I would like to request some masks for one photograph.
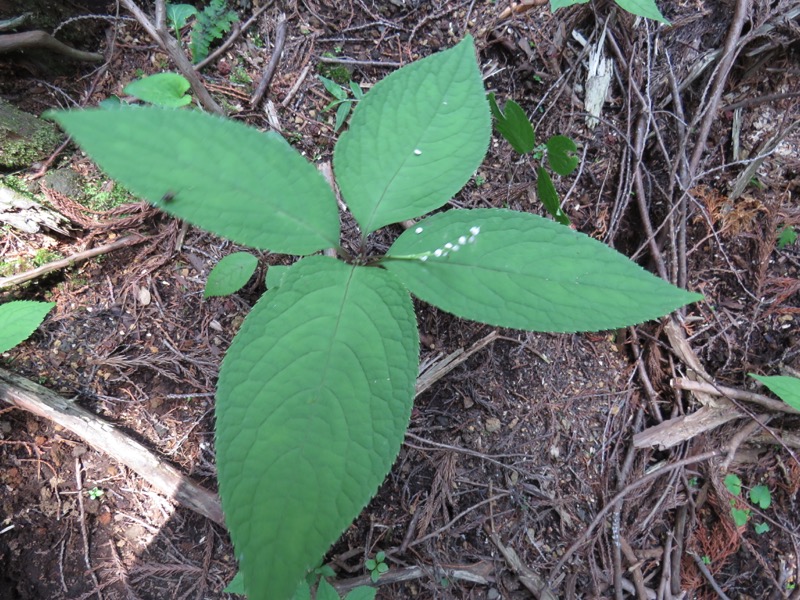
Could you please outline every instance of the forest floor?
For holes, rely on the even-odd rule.
[[[384,550],[390,570],[378,580],[378,598],[798,598],[800,528],[799,416],[750,402],[768,392],[747,376],[800,373],[800,245],[789,232],[800,227],[800,41],[797,0],[759,1],[721,1],[660,3],[671,26],[632,17],[606,1],[558,10],[490,1],[272,1],[232,45],[200,72],[209,91],[231,117],[259,128],[276,128],[314,163],[329,162],[336,137],[331,99],[318,74],[369,87],[393,69],[474,36],[487,90],[518,103],[531,116],[539,142],[559,133],[576,140],[582,162],[574,175],[554,180],[572,226],[635,259],[641,265],[706,297],[673,317],[623,330],[588,334],[525,333],[466,322],[418,302],[423,365],[493,337],[417,399],[400,457],[375,498],[326,555],[342,591],[366,577],[365,560]],[[0,358],[0,366],[58,393],[116,426],[205,488],[215,492],[213,391],[220,360],[247,312],[264,290],[264,271],[282,257],[259,252],[260,270],[243,291],[230,297],[202,299],[210,267],[240,247],[192,227],[176,250],[181,224],[150,210],[119,226],[74,204],[86,195],[125,196],[72,144],[50,161],[13,174],[73,221],[70,235],[2,229],[2,265],[24,272],[35,256],[68,256],[136,232],[149,239],[0,292],[0,300],[41,299],[57,305],[34,337]],[[224,527],[174,502],[97,447],[47,420],[0,402],[0,600],[221,598],[237,567]],[[1,58],[0,95],[29,112],[96,105],[142,75],[176,68],[135,19],[110,17],[92,49],[107,55],[102,68],[76,62],[56,76],[15,55]],[[451,204],[460,208],[499,207],[545,214],[535,195],[535,159],[522,159],[496,134],[484,164]],[[600,47],[613,72],[599,124],[589,128],[584,105],[590,56]],[[283,54],[265,97],[256,107],[248,102],[274,50],[280,13],[288,18]],[[755,507],[746,492],[758,485],[768,486],[771,504]],[[740,476],[745,493],[734,498],[722,481],[729,472]],[[731,505],[751,510],[747,524],[735,525]],[[690,392],[691,379],[708,384],[706,392]],[[238,9],[243,24],[257,9]],[[77,174],[80,186],[62,186]]]

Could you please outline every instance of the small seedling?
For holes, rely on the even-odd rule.
[[[97,487],[93,487],[92,489],[87,490],[87,494],[90,499],[94,500],[98,500],[103,497],[105,491]]]
[[[388,571],[389,567],[385,562],[385,552],[380,551],[375,555],[374,559],[367,559],[365,562],[365,568],[370,573],[370,577],[373,583],[377,582],[380,576]]]
[[[783,249],[788,246],[795,243],[798,237],[797,231],[792,227],[788,226],[784,226],[778,235],[777,244],[778,249]]]
[[[536,145],[533,126],[522,108],[512,100],[508,100],[502,110],[498,105],[492,92],[488,97],[492,113],[495,118],[495,128],[512,146],[521,155],[529,154],[540,163],[546,155],[550,168],[559,175],[566,176],[572,173],[578,165],[577,148],[575,144],[570,138],[560,135],[553,136],[544,144]],[[537,178],[537,193],[540,200],[547,210],[559,223],[569,226],[570,220],[560,207],[560,199],[550,176],[543,166],[536,168]]]
[[[758,505],[762,510],[768,508],[771,504],[771,493],[766,485],[761,484],[755,486],[748,491],[749,498],[752,503]],[[736,499],[730,499],[731,511],[732,516],[737,527],[741,527],[747,524],[751,516],[752,511],[748,508],[741,509],[736,507],[737,502]],[[742,487],[741,479],[736,474],[727,474],[723,481],[725,486],[730,493],[738,498],[741,497]],[[765,523],[754,524],[754,529],[757,534],[761,534],[769,531],[769,525]]]
[[[709,566],[712,562],[711,558],[707,555],[703,555],[701,559],[703,564]]]
[[[319,77],[324,86],[329,93],[336,99],[327,105],[322,111],[326,112],[333,109],[334,107],[338,107],[335,114],[335,124],[334,131],[337,132],[341,129],[350,113],[352,106],[357,102],[362,99],[364,92],[356,82],[350,81],[347,89],[332,80],[320,75]],[[352,92],[352,98],[348,95]]]

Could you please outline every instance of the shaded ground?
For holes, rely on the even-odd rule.
[[[577,140],[583,159],[577,175],[556,182],[574,226],[707,297],[680,316],[680,330],[714,383],[756,391],[746,374],[800,371],[798,335],[800,244],[778,245],[779,231],[800,224],[798,204],[798,2],[752,3],[733,68],[722,79],[721,98],[714,103],[719,61],[698,69],[706,52],[723,47],[734,16],[726,3],[663,9],[674,26],[660,29],[600,3],[551,12],[542,6],[501,18],[505,3],[354,3],[344,6],[303,3],[269,7],[241,40],[204,71],[209,89],[236,118],[267,128],[264,110],[250,108],[247,101],[271,53],[278,12],[285,10],[289,24],[285,52],[266,98],[274,104],[285,137],[315,161],[329,160],[335,138],[327,94],[315,74],[349,77],[367,87],[391,70],[383,62],[405,63],[455,43],[468,31],[475,35],[487,86],[501,100],[514,99],[533,117],[539,141],[560,132]],[[690,367],[657,322],[629,330],[583,335],[532,334],[506,331],[417,400],[403,451],[379,493],[327,556],[342,581],[365,575],[364,560],[383,549],[391,568],[379,589],[380,598],[527,598],[529,578],[500,550],[511,548],[527,572],[549,579],[557,597],[716,597],[715,584],[731,597],[796,598],[800,464],[796,455],[798,418],[745,403],[743,411],[772,418],[761,428],[746,414],[666,448],[633,446],[633,436],[667,420],[701,411],[703,397],[671,387]],[[245,291],[229,298],[201,299],[208,270],[235,246],[192,228],[176,253],[177,224],[147,212],[131,226],[155,239],[2,293],[4,298],[50,299],[58,306],[33,339],[3,357],[3,366],[47,386],[118,425],[210,489],[214,489],[213,392],[218,363],[244,316],[263,290],[263,268],[281,257],[262,255],[261,273]],[[0,410],[0,599],[81,598],[217,598],[236,570],[228,538],[222,528],[155,493],[140,479],[65,431],[14,408]],[[0,92],[33,113],[59,105],[95,104],[137,77],[169,63],[134,20],[112,21],[116,47],[104,72],[78,66],[69,77],[33,78],[18,60],[4,63]],[[495,135],[486,163],[452,204],[467,207],[503,207],[541,213],[531,168]],[[493,330],[419,305],[424,362],[473,344]],[[76,228],[73,238],[3,230],[3,262],[31,256],[43,248],[66,256],[124,233]],[[596,44],[604,25],[614,76],[599,126],[587,128],[583,106],[588,51],[572,33]],[[737,472],[747,488],[767,484],[773,503],[736,528],[722,477]],[[109,189],[109,181],[70,147],[48,169],[71,169]],[[335,71],[319,62],[326,54],[370,62]],[[697,141],[705,111],[713,115],[707,140]],[[738,199],[731,193],[742,176],[747,184]],[[722,451],[714,459],[691,461],[712,450]],[[36,168],[19,174],[37,184]],[[770,525],[768,533],[756,534],[757,522]]]

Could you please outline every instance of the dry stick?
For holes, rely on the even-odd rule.
[[[92,62],[103,62],[103,54],[80,51],[62,43],[44,31],[27,31],[29,32],[6,34],[0,35],[0,53],[37,48],[43,48],[63,55],[76,60]]]
[[[357,66],[362,66],[386,68],[399,68],[405,65],[403,64],[405,63],[392,61],[377,61],[352,59],[341,57],[327,57],[323,56],[318,59],[320,63],[331,64],[339,64]]]
[[[124,7],[132,14],[153,40],[157,42],[170,57],[184,77],[189,81],[193,91],[203,105],[208,111],[218,115],[224,115],[224,111],[218,103],[213,99],[201,80],[199,75],[186,57],[176,40],[163,28],[159,30],[149,19],[141,9],[131,0],[120,0]],[[164,0],[157,0],[157,12],[163,10]]]
[[[556,597],[549,588],[545,580],[521,561],[514,549],[503,545],[498,534],[490,532],[489,537],[501,553],[509,567],[517,576],[522,584],[539,600],[556,600]]]
[[[608,504],[601,509],[583,533],[566,551],[551,572],[549,580],[551,583],[572,555],[588,538],[591,533],[600,523],[611,509],[630,492],[662,475],[685,466],[713,458],[722,454],[722,450],[714,450],[678,461],[647,474],[628,485],[611,499]]]
[[[690,555],[703,575],[718,595],[721,600],[731,600],[724,592],[715,580],[713,576],[697,554],[693,552],[689,552]]]
[[[76,263],[85,260],[125,247],[141,243],[151,238],[138,235],[131,235],[120,239],[114,242],[75,254],[63,259],[51,262],[29,271],[8,277],[0,278],[0,290],[32,280],[50,272],[71,267]]]
[[[194,68],[198,72],[214,61],[226,51],[236,40],[243,33],[255,22],[257,18],[274,3],[271,1],[258,9],[247,21],[240,26],[236,25],[228,38],[224,41],[222,45],[204,59],[195,65]]]
[[[743,442],[752,436],[753,433],[766,425],[773,417],[773,415],[760,415],[743,426],[741,430],[734,435],[730,440],[728,444],[728,452],[726,457],[720,465],[720,471],[726,472],[734,458],[736,452]]]
[[[258,86],[250,101],[251,106],[255,107],[260,103],[270,84],[281,58],[285,43],[287,28],[286,14],[282,13],[278,16],[276,38],[272,56],[262,76]]]
[[[79,519],[84,551],[84,562],[96,588],[91,593],[91,595],[96,594],[100,600],[102,600],[103,596],[100,590],[100,584],[93,568],[92,569],[89,553],[89,542],[85,519],[85,511],[83,497],[82,472],[82,466],[79,458],[75,456],[75,472],[77,484],[77,497],[79,508]]]
[[[393,569],[381,575],[377,582],[373,582],[370,575],[339,581],[330,582],[332,586],[341,594],[348,592],[359,586],[380,586],[419,579],[431,575],[438,579],[445,578],[452,580],[459,580],[482,585],[490,584],[486,567],[486,563],[478,563],[457,567],[437,567],[427,570],[420,567],[412,567],[400,569]]]
[[[720,396],[742,401],[753,403],[774,411],[782,412],[792,414],[800,414],[800,412],[785,403],[760,394],[704,382],[695,381],[685,378],[672,379],[671,385],[678,389],[703,392],[715,396]]]
[[[79,436],[96,449],[105,453],[134,471],[156,489],[184,506],[193,510],[222,525],[224,521],[219,501],[215,494],[201,487],[162,460],[148,449],[118,430],[115,426],[72,402],[54,393],[48,389],[0,368],[0,399],[43,418],[51,420]]]

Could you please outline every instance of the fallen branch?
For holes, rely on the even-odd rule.
[[[0,398],[12,405],[54,422],[80,437],[96,449],[107,454],[135,472],[156,489],[185,507],[195,511],[219,524],[224,525],[223,513],[217,495],[203,488],[168,464],[148,449],[120,431],[112,424],[46,388],[0,368]]]
[[[671,381],[673,388],[693,391],[697,391],[714,396],[719,396],[741,401],[757,404],[770,410],[792,414],[800,414],[800,412],[784,402],[756,393],[704,382],[695,381],[685,378],[678,378]]]
[[[257,107],[267,90],[275,73],[284,49],[287,27],[286,15],[282,13],[278,16],[276,38],[271,58],[262,76],[258,86],[251,98],[250,103],[252,107]]]
[[[75,254],[69,257],[45,264],[35,269],[23,273],[2,278],[0,278],[0,290],[38,278],[47,273],[71,267],[78,262],[111,252],[121,248],[141,243],[148,240],[149,238],[137,235],[131,235],[101,246]]]
[[[502,544],[498,534],[490,532],[489,537],[503,556],[508,566],[517,576],[522,584],[539,600],[556,600],[556,596],[552,592],[544,579],[523,563],[513,548],[507,547]]]
[[[103,54],[81,51],[64,44],[44,31],[37,30],[19,33],[4,34],[0,36],[0,53],[4,53],[35,48],[39,48],[51,51],[79,61],[94,62],[103,62]]]

